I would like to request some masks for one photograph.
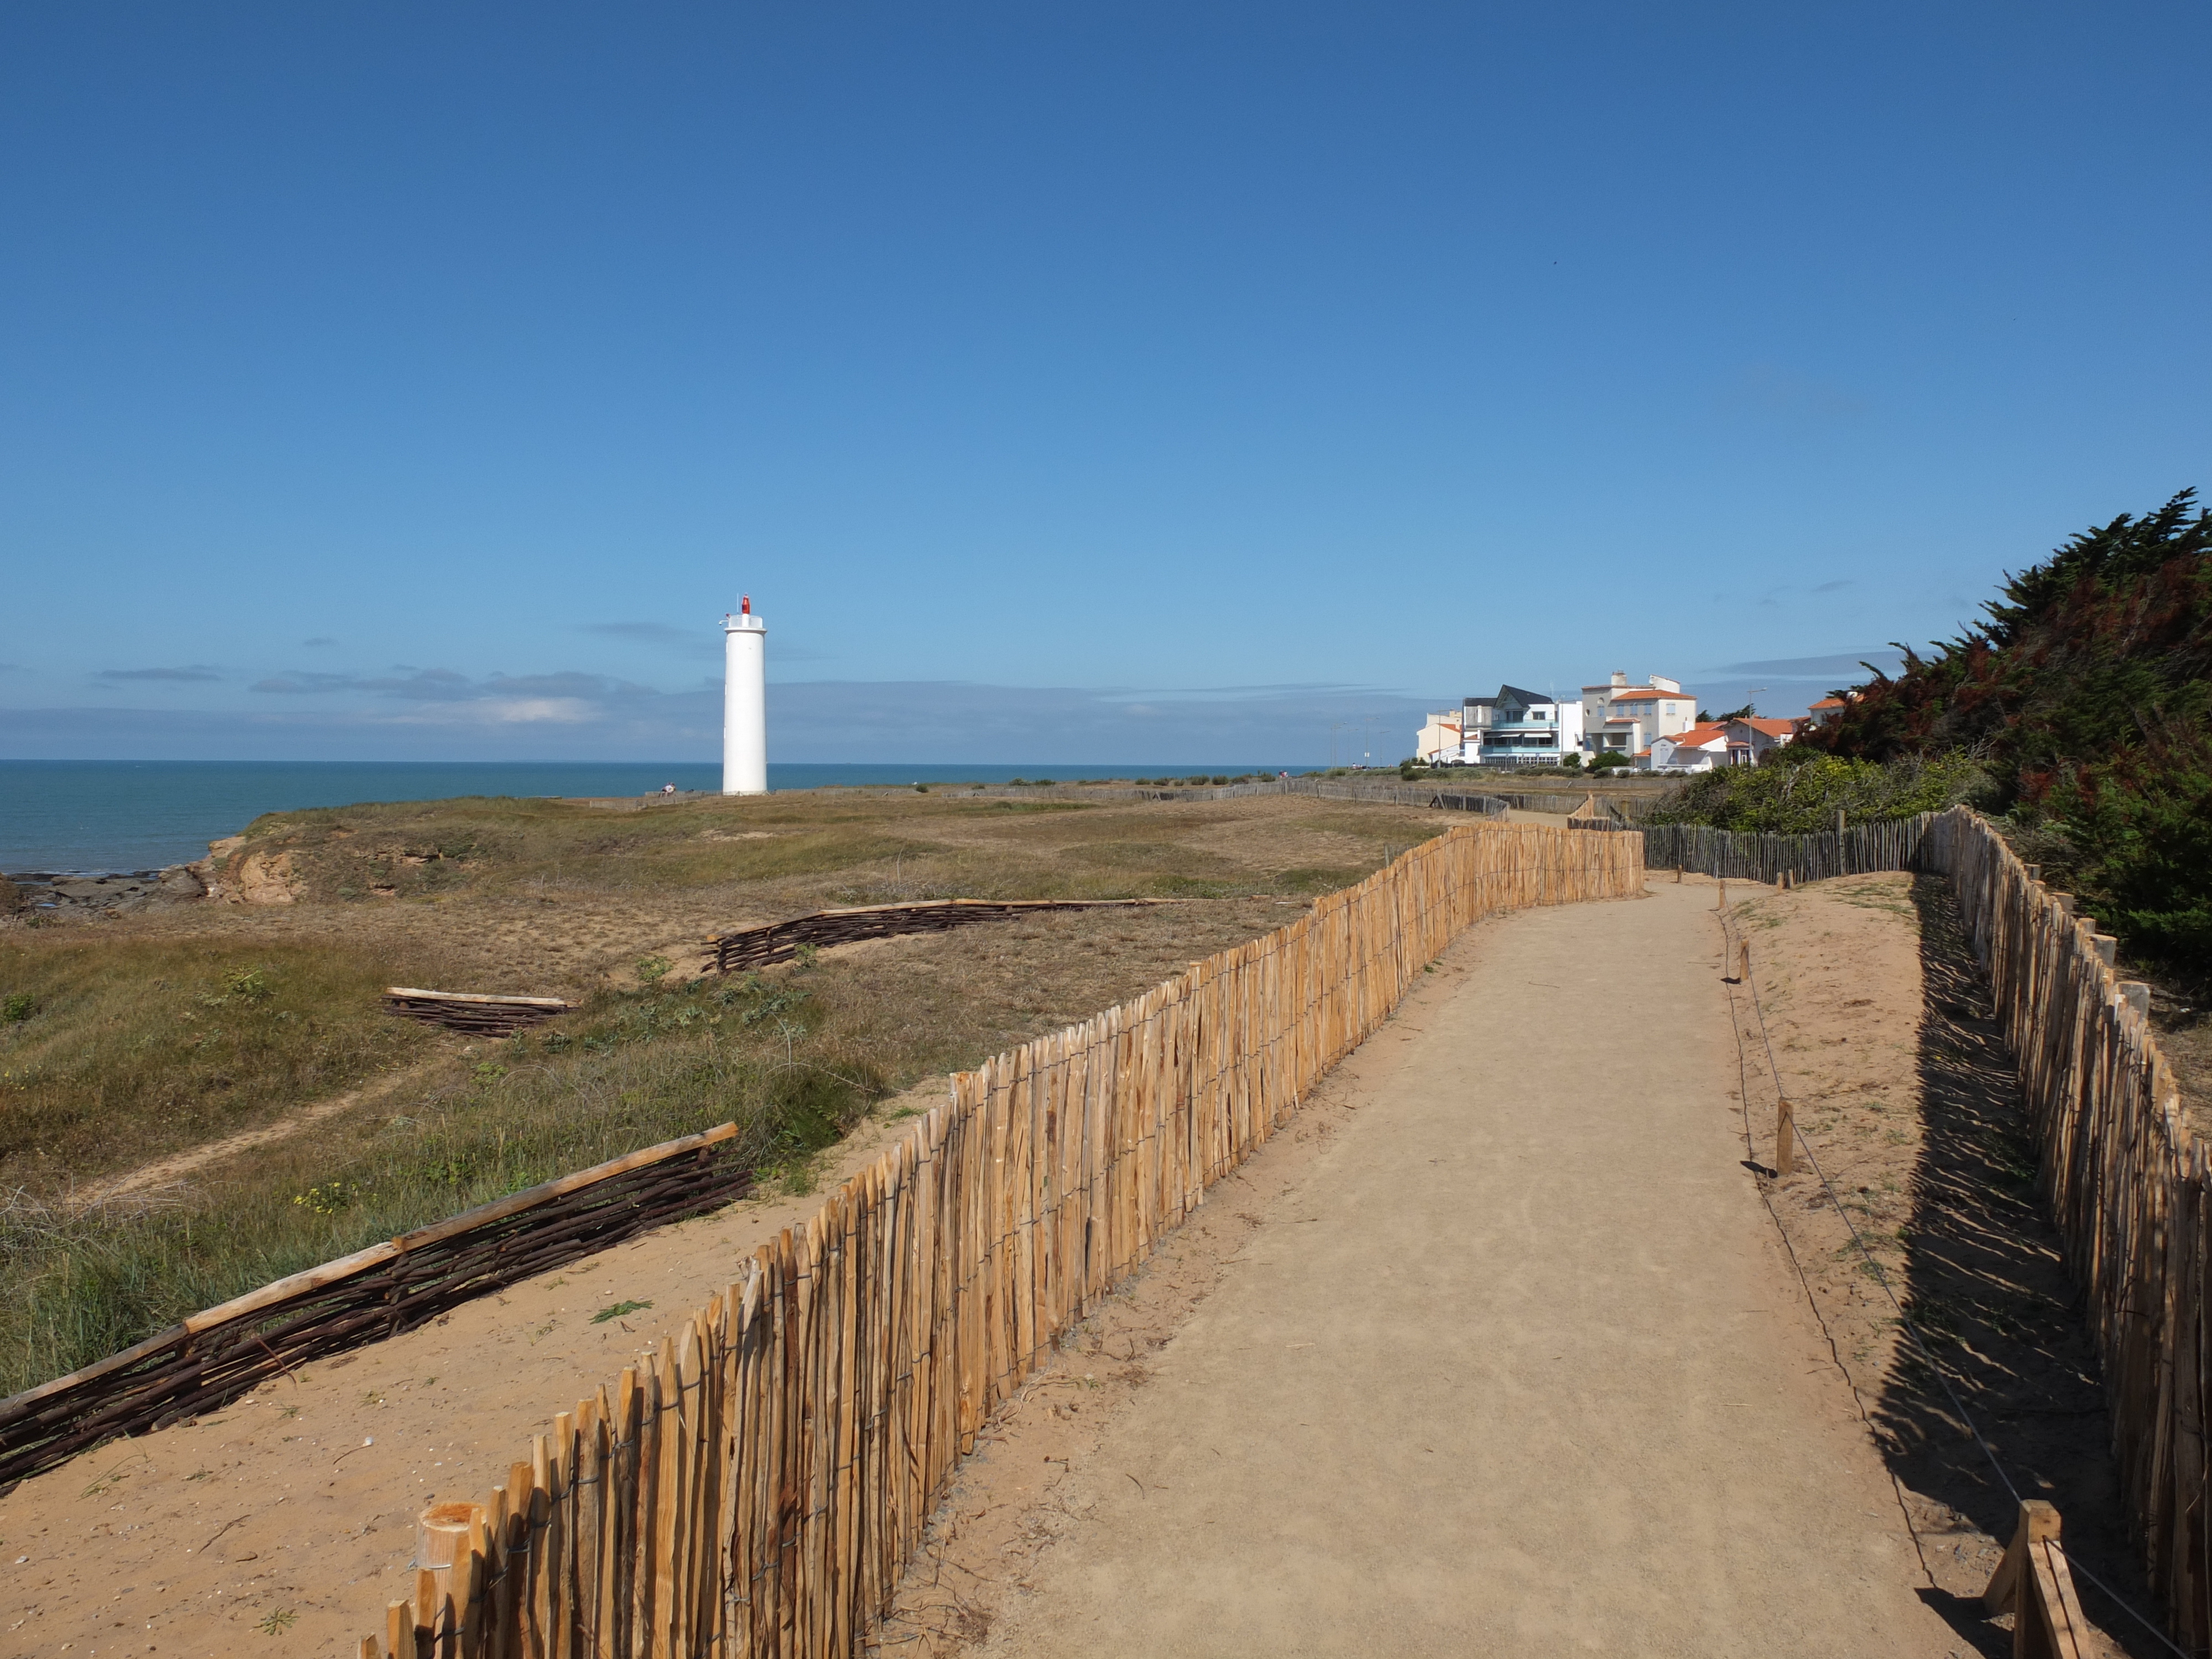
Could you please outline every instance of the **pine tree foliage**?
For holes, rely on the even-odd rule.
[[[2007,579],[1980,623],[1923,656],[1905,647],[1903,670],[1850,690],[1841,719],[1806,734],[1805,744],[1838,757],[1875,761],[1965,751],[1989,763],[2002,807],[2048,862],[2076,884],[2087,908],[2140,954],[2203,975],[2212,967],[2212,516],[2185,489],[2151,514],[2122,516],[2075,537],[2045,561]]]

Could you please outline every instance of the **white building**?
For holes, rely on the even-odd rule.
[[[1791,720],[1754,717],[1739,717],[1725,722],[1732,758],[1737,763],[1758,763],[1771,750],[1791,742],[1796,734],[1796,723]]]
[[[1793,721],[1753,717],[1698,724],[1683,732],[1655,738],[1647,754],[1638,756],[1638,766],[1653,770],[1704,771],[1723,766],[1756,764],[1770,751],[1791,741],[1796,731]]]
[[[1731,763],[1727,729],[1720,724],[1692,724],[1688,729],[1659,737],[1636,759],[1638,768],[1664,771],[1706,771]]]
[[[1464,698],[1461,709],[1430,714],[1417,739],[1419,753],[1435,763],[1495,766],[1556,765],[1563,753],[1578,752],[1583,746],[1583,709],[1580,702],[1564,702],[1506,684],[1495,696]]]
[[[1592,755],[1610,751],[1636,759],[1661,738],[1682,732],[1697,724],[1696,699],[1672,678],[1653,674],[1643,687],[1631,686],[1625,672],[1615,670],[1606,684],[1582,687],[1581,708],[1585,750]]]
[[[1415,756],[1426,764],[1458,763],[1463,744],[1462,709],[1456,708],[1429,714],[1417,737]]]

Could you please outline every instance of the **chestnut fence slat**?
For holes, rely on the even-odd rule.
[[[1145,995],[956,1077],[948,1103],[830,1198],[811,1221],[757,1251],[743,1279],[689,1319],[655,1356],[564,1411],[501,1485],[438,1525],[466,1535],[435,1551],[362,1653],[404,1659],[423,1654],[845,1658],[888,1603],[945,1482],[995,1408],[1082,1316],[1279,1126],[1322,1075],[1382,1022],[1426,965],[1468,925],[1503,910],[1640,894],[1644,876],[1638,837],[1490,823],[1452,828],[1274,933],[1209,958]]]
[[[2212,1213],[2204,1147],[2181,1121],[2179,1088],[2148,1024],[2148,992],[2113,973],[2113,943],[2075,914],[2070,896],[2050,890],[1984,819],[1962,807],[1936,815],[1919,850],[1923,866],[1951,878],[1973,947],[1989,973],[1996,1012],[2015,1060],[2039,1155],[2041,1182],[2053,1210],[2100,1354],[2122,1484],[2152,1585],[2166,1601],[2172,1635],[2191,1651],[2212,1643],[2212,1536],[2206,1434],[2212,1349],[2207,1312],[2208,1277],[2212,1277]]]

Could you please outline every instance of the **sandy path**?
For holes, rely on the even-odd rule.
[[[1528,912],[1479,931],[1346,1070],[1353,1108],[1296,1184],[1255,1200],[1248,1243],[1057,1498],[1070,1522],[1005,1607],[980,1651],[991,1656],[1465,1654],[1950,1655],[1961,1642],[1913,1593],[1921,1574],[1896,1498],[1741,1160],[1734,1056],[1710,886],[1655,883],[1646,901]]]
[[[86,1211],[118,1199],[162,1188],[202,1170],[250,1151],[284,1141],[369,1099],[379,1099],[408,1087],[447,1057],[434,1056],[338,1095],[292,1109],[268,1123],[159,1158],[105,1179],[75,1195],[75,1208]]]

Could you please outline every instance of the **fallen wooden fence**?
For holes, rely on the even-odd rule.
[[[532,1027],[569,1010],[574,1006],[556,998],[453,993],[393,986],[384,993],[388,1012],[471,1035],[503,1036]]]
[[[1291,779],[1237,784],[1140,786],[1127,792],[1148,801],[1212,800],[1266,796],[1303,796],[1319,799],[1478,811],[1492,817],[1504,812],[1504,798],[1460,789],[1440,794],[1432,785]],[[1109,792],[1085,790],[1085,798]]]
[[[0,1401],[0,1486],[40,1473],[106,1439],[150,1431],[222,1406],[288,1368],[403,1332],[476,1297],[549,1270],[643,1231],[725,1204],[750,1189],[750,1172],[731,1158],[738,1127],[727,1123],[528,1189],[270,1285],[198,1315],[105,1360]]]
[[[562,1413],[483,1504],[439,1516],[444,1541],[361,1652],[389,1659],[444,1653],[626,1659],[704,1654],[843,1659],[889,1601],[945,1482],[992,1413],[1076,1322],[1280,1124],[1327,1071],[1381,1024],[1428,963],[1470,923],[1506,909],[1640,894],[1644,876],[1638,837],[1488,823],[1453,828],[1274,933],[1209,958],[1139,999],[956,1077],[950,1102],[838,1192],[805,1228],[758,1250],[742,1280],[693,1315],[656,1357]]]
[[[2115,975],[2113,941],[2075,914],[2071,896],[2050,890],[1978,814],[1958,807],[1935,817],[1920,848],[1923,866],[1951,878],[1972,946],[1989,973],[1996,1011],[2016,1063],[2039,1154],[2041,1176],[2100,1352],[2121,1479],[2152,1587],[2165,1598],[2176,1640],[2194,1651],[2212,1642],[2212,1516],[2206,1511],[2212,1473],[2205,1441],[2212,1377],[2212,1199],[2206,1149],[2181,1121],[2178,1086],[2148,1024],[2148,988]]]
[[[705,966],[720,973],[757,968],[793,958],[801,947],[818,948],[865,939],[933,933],[1036,914],[1099,908],[1139,907],[1187,901],[1139,898],[1103,900],[935,900],[835,909],[709,938]]]
[[[1921,814],[1911,817],[1850,827],[1841,831],[1793,836],[1733,832],[1699,824],[1640,825],[1647,868],[1679,870],[1725,878],[1776,883],[1786,873],[1796,881],[1913,868],[1922,841],[1936,814]]]

